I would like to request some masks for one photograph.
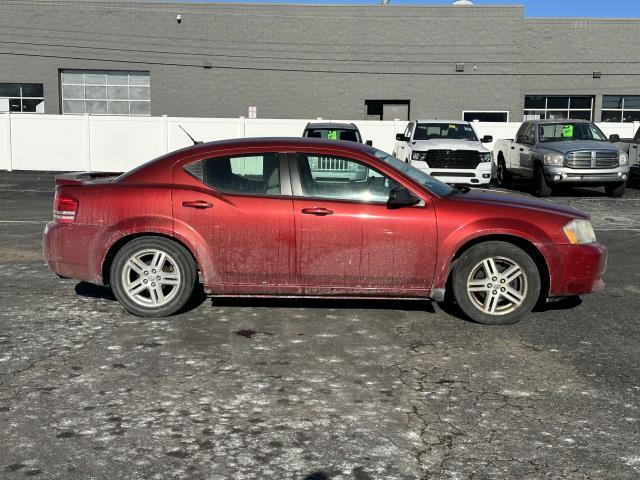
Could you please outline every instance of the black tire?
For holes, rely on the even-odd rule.
[[[503,188],[510,188],[512,184],[513,179],[511,174],[506,167],[506,163],[502,154],[499,154],[496,170],[496,186]]]
[[[183,246],[167,238],[153,236],[137,237],[122,247],[115,256],[110,271],[111,288],[116,298],[129,313],[143,317],[162,317],[172,315],[185,306],[192,296],[197,280],[197,268],[191,255]],[[135,256],[137,262],[149,268],[135,268],[130,261]],[[139,292],[134,295],[127,293],[125,282],[129,282],[131,292],[141,288]],[[156,272],[154,261],[157,257],[159,266]],[[172,282],[166,285],[162,282]]]
[[[552,187],[548,183],[544,174],[543,168],[540,164],[536,164],[534,176],[535,184],[534,194],[538,197],[549,197],[553,192]]]
[[[622,197],[626,189],[626,182],[610,184],[605,185],[605,192],[607,196],[615,198]]]
[[[510,243],[497,241],[489,241],[472,246],[458,260],[452,272],[451,284],[455,301],[466,316],[479,323],[491,325],[506,325],[518,322],[534,308],[540,296],[541,286],[540,273],[533,259],[522,249]],[[483,263],[492,259],[498,271],[495,277],[485,276],[486,268]],[[501,275],[514,266],[519,268],[522,273],[510,280],[502,279]],[[488,292],[470,291],[470,282],[476,282],[478,287],[483,289],[487,286]],[[514,290],[521,298],[516,302],[512,301]]]

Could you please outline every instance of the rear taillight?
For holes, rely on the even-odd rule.
[[[54,219],[59,223],[73,223],[75,220],[76,214],[78,210],[79,204],[78,200],[70,196],[56,192],[54,201],[53,214]]]

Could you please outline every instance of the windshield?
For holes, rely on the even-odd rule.
[[[539,142],[554,142],[580,140],[608,141],[603,132],[594,124],[590,123],[556,123],[539,125]]]
[[[445,139],[455,140],[478,141],[476,134],[472,127],[468,124],[452,123],[422,123],[424,124],[417,123],[413,139],[414,140],[422,140]]]
[[[417,183],[423,186],[433,193],[439,196],[448,196],[455,192],[453,188],[405,162],[402,161],[378,149],[372,148],[374,156],[389,165],[395,169],[400,171]]]
[[[334,140],[342,140],[351,141],[359,143],[362,143],[358,130],[352,129],[345,129],[337,128],[333,129],[327,128],[310,128],[304,131],[304,137],[319,138]]]

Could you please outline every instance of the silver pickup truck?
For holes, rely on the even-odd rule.
[[[494,154],[496,173],[496,180],[499,186],[508,187],[515,176],[530,179],[534,182],[534,193],[540,197],[552,195],[554,185],[571,184],[589,186],[604,186],[607,195],[618,198],[624,194],[630,170],[628,155],[608,140],[603,132],[592,122],[581,120],[537,120],[524,122],[518,131],[515,140],[498,140],[494,147]]]

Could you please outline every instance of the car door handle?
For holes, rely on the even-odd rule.
[[[314,207],[312,208],[304,208],[300,211],[304,214],[307,214],[319,216],[323,216],[332,215],[333,211],[325,208],[319,207]]]
[[[195,201],[183,201],[182,204],[183,207],[190,208],[202,209],[211,208],[212,204],[208,202],[202,200],[199,200]]]

